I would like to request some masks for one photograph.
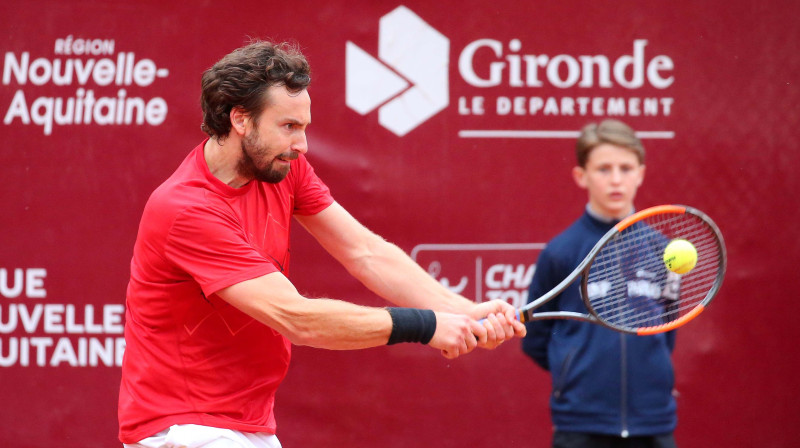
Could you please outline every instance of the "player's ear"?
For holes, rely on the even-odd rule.
[[[583,189],[587,188],[585,177],[585,169],[579,166],[575,166],[572,170],[573,179],[578,186]]]
[[[232,108],[230,112],[230,118],[232,129],[235,132],[240,135],[245,135],[245,125],[247,121],[248,117],[244,110],[240,107],[237,106]]]
[[[645,177],[646,167],[645,165],[641,165],[639,168],[640,174],[639,173],[639,178],[637,183],[637,187],[641,186]]]

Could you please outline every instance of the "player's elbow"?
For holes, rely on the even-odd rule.
[[[320,338],[318,334],[310,329],[302,329],[289,332],[283,335],[294,345],[299,346],[319,347],[323,345],[320,343]]]
[[[321,336],[319,329],[307,322],[308,318],[300,312],[294,312],[283,309],[279,316],[273,318],[274,322],[273,329],[280,333],[294,345],[301,346],[309,346],[320,347],[319,343]]]
[[[332,337],[332,333],[328,325],[319,319],[309,315],[301,313],[293,313],[290,315],[284,315],[279,329],[275,328],[279,332],[294,345],[328,349],[338,349],[339,341]]]

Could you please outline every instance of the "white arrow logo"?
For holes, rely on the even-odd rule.
[[[397,135],[403,136],[449,105],[448,79],[449,57],[449,40],[406,7],[400,6],[381,18],[379,24],[379,61],[348,40],[346,48],[346,105],[364,116],[379,106],[379,123]]]

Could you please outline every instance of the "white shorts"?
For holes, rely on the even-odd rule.
[[[264,433],[248,433],[227,429],[217,428],[198,425],[186,424],[184,425],[175,425],[152,436],[144,439],[134,444],[123,444],[124,448],[281,448],[280,442],[274,434]]]

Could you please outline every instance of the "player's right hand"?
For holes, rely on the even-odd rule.
[[[439,312],[435,312],[437,323],[436,330],[431,340],[428,345],[441,350],[442,355],[446,358],[452,359],[470,352],[477,347],[478,339],[486,339],[487,329],[476,321],[465,315]]]
[[[480,321],[488,330],[488,339],[479,339],[479,348],[493,349],[497,347],[505,341],[517,337],[524,337],[526,333],[526,326],[518,320],[516,316],[516,311],[513,306],[506,302],[501,300],[486,301],[475,305],[473,311],[469,314]]]

